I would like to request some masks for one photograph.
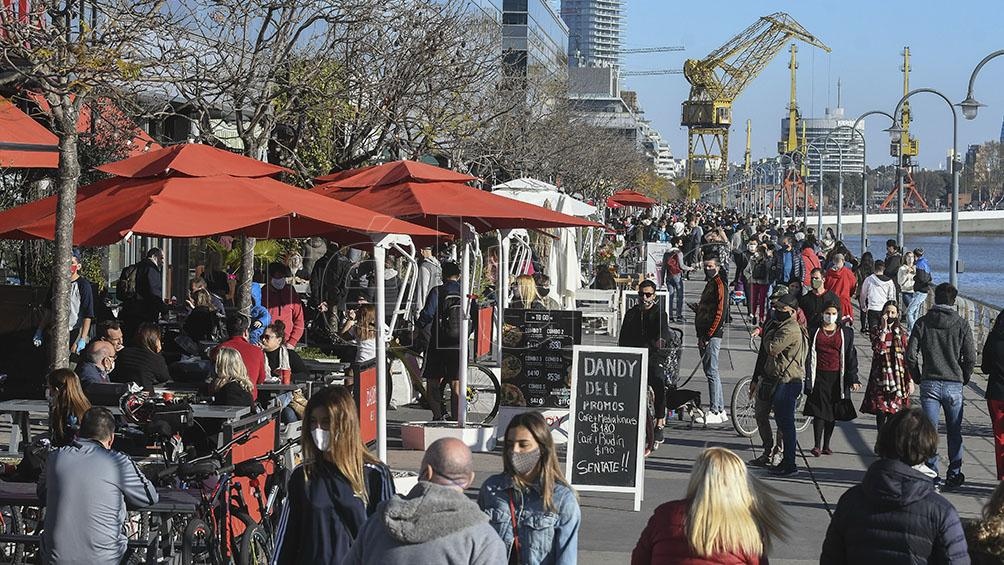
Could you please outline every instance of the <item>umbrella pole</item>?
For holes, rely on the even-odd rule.
[[[377,456],[382,462],[387,463],[387,392],[386,365],[385,312],[386,308],[385,299],[385,263],[387,238],[376,240],[374,246],[374,255],[376,286],[376,335],[377,403]]]
[[[459,377],[458,412],[457,416],[458,422],[458,427],[462,428],[466,427],[467,407],[466,395],[467,381],[469,339],[468,341],[471,285],[470,274],[470,243],[469,238],[465,237],[461,239],[463,243],[461,273],[461,305],[462,309],[459,351]]]
[[[508,289],[509,283],[508,278],[509,268],[510,238],[511,230],[499,230],[498,237],[499,244],[498,269],[496,279],[496,307],[497,311],[496,322],[496,330],[494,338],[495,354],[495,362],[500,368],[502,357],[502,338],[505,309],[508,305]]]

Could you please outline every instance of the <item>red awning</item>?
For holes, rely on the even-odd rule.
[[[625,189],[615,193],[607,200],[626,206],[631,206],[645,208],[649,208],[657,204],[657,201],[638,192],[630,189]]]
[[[0,168],[48,168],[53,169],[58,167],[58,138],[44,127],[19,109],[7,99],[0,97]]]
[[[340,188],[366,188],[384,186],[408,182],[451,182],[464,183],[478,178],[433,165],[409,160],[400,160],[383,164],[335,173],[317,178],[315,181],[326,182],[328,186],[332,186]]]

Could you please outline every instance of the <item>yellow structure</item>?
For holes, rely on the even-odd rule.
[[[729,128],[732,122],[732,104],[745,87],[766,67],[788,40],[794,38],[828,51],[828,47],[808,32],[789,15],[779,12],[763,17],[703,59],[685,61],[684,74],[691,86],[689,97],[683,104],[681,124],[688,128],[688,180],[693,183],[703,184],[725,182],[728,170],[728,146]],[[727,196],[723,190],[722,199]]]

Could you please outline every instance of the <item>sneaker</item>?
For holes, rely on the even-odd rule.
[[[956,489],[964,484],[965,480],[965,477],[963,473],[960,472],[947,477],[942,488],[943,491],[950,491]]]
[[[748,465],[754,467],[768,467],[770,463],[771,459],[770,455],[765,452],[759,456],[747,462]]]
[[[939,477],[937,477],[933,479],[935,493],[936,492],[940,494],[942,492],[944,485],[944,481]]]
[[[656,445],[664,443],[664,428],[658,426],[654,428],[653,435],[653,441]]]
[[[770,475],[777,477],[788,477],[796,475],[798,471],[797,467],[793,466],[789,467],[779,465],[770,469]]]
[[[824,455],[832,455],[833,452],[832,451],[829,447],[825,447],[821,450],[821,454]]]
[[[821,453],[822,453],[819,447],[814,447],[810,450],[810,454],[814,457],[820,457]]]

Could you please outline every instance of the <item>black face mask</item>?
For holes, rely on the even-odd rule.
[[[717,268],[709,269],[705,268],[704,271],[706,276],[706,280],[708,280],[712,279],[716,277],[718,273],[718,269]]]
[[[775,309],[774,316],[776,320],[781,322],[785,321],[791,317],[791,312]]]

